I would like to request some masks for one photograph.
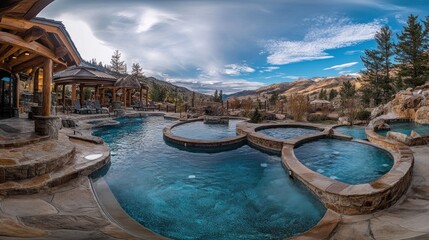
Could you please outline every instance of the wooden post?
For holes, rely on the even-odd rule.
[[[101,97],[101,105],[104,106],[104,102],[105,92],[105,88],[102,88]]]
[[[149,88],[147,88],[146,91],[146,106],[148,106],[148,100],[149,92]]]
[[[131,106],[132,98],[132,89],[130,89],[128,95],[128,106],[130,107]]]
[[[72,94],[71,98],[72,104],[71,102],[72,106],[73,106],[76,99],[76,84],[74,81],[72,84]]]
[[[142,104],[143,94],[142,96],[143,92],[143,88],[140,88],[140,105],[142,105]]]
[[[65,109],[65,105],[66,107],[65,100],[65,92],[66,84],[61,85],[63,86],[62,89],[62,98],[63,112]]]
[[[126,88],[123,88],[123,94],[124,106],[124,110],[126,110],[127,95],[127,93]]]
[[[116,87],[113,87],[113,95],[112,93],[113,97],[113,101],[116,101]]]
[[[38,91],[39,79],[39,69],[38,69],[34,71],[33,86],[33,102],[35,102],[39,103],[38,100],[37,95]]]
[[[79,84],[80,93],[79,94],[80,104],[83,105],[84,101],[84,86],[83,84]]]
[[[42,115],[45,116],[50,116],[51,112],[51,88],[53,69],[53,63],[52,59],[45,59],[43,67],[43,94],[42,107],[43,105],[42,111]]]

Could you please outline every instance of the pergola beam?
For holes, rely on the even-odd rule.
[[[7,17],[3,17],[0,21],[0,28],[3,28],[15,30],[23,30],[28,29],[34,26],[37,26],[42,28],[46,30],[46,32],[56,34],[59,38],[65,45],[66,48],[68,49],[74,61],[78,64],[80,63],[80,58],[76,52],[74,51],[70,51],[74,49],[67,38],[64,34],[58,27],[50,25],[34,22],[22,19],[18,19]]]
[[[31,51],[37,54],[53,60],[54,62],[62,65],[66,66],[68,65],[64,62],[58,59],[58,57],[51,50],[37,42],[26,42],[25,40],[18,36],[8,33],[4,32],[0,32],[0,43],[6,43],[19,48],[23,48],[27,50]]]
[[[46,30],[42,28],[37,26],[33,26],[25,31],[23,38],[26,42],[32,42],[39,39],[40,38],[44,35],[46,34]]]

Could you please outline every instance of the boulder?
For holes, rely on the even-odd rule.
[[[350,122],[348,121],[348,117],[339,117],[338,120],[338,124],[343,125],[350,125]]]
[[[371,119],[375,119],[375,118],[384,114],[384,107],[385,106],[381,105],[375,108],[371,111],[371,117],[370,117]]]
[[[417,131],[412,130],[410,136],[412,138],[421,138],[422,136],[416,132]]]
[[[389,139],[395,140],[402,143],[409,145],[410,145],[411,141],[410,137],[407,135],[402,133],[390,131],[388,131],[386,137]]]
[[[429,124],[429,106],[424,106],[420,108],[416,111],[415,118],[415,122],[421,124]]]
[[[384,119],[378,119],[376,120],[371,123],[373,128],[375,131],[378,130],[389,130],[391,129],[389,125],[387,123],[386,124]]]
[[[417,108],[420,107],[421,102],[425,99],[424,98],[421,94],[417,95],[410,96],[404,99],[402,106],[405,109],[413,108]]]

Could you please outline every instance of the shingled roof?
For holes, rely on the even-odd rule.
[[[115,82],[115,87],[120,87],[138,89],[146,87],[144,86],[146,85],[142,84],[142,78],[144,77],[133,75],[127,75],[117,80],[116,84]]]
[[[74,66],[62,71],[55,74],[53,79],[54,83],[65,83],[73,81],[78,82],[80,81],[85,82],[91,81],[96,84],[99,82],[101,84],[105,83],[109,83],[113,84],[117,81],[117,77],[114,76],[104,71],[98,69],[89,65],[85,64],[85,65]]]

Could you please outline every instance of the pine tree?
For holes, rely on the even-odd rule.
[[[143,70],[139,64],[140,63],[133,63],[132,66],[132,71],[131,73],[132,75],[141,76],[143,75]]]
[[[330,101],[334,99],[338,94],[337,90],[333,89],[332,88],[329,94],[329,99]]]
[[[218,94],[218,90],[215,90],[213,98],[213,101],[216,102],[218,101],[218,96],[219,98]]]
[[[220,90],[218,98],[218,102],[222,102],[223,100],[223,94],[222,90]]]
[[[92,58],[90,62],[91,64],[96,65],[97,65],[97,61],[96,58]]]
[[[400,75],[404,77],[407,84],[412,87],[418,86],[424,84],[425,80],[425,75],[427,71],[427,65],[425,53],[425,45],[428,45],[425,42],[425,32],[423,29],[422,24],[418,22],[418,16],[410,15],[408,18],[406,26],[404,26],[403,31],[399,34],[397,34],[398,42],[396,46],[397,55],[395,60],[399,63],[400,71]]]
[[[322,100],[326,100],[327,98],[327,90],[323,89],[321,89],[319,93],[319,94],[318,98]]]
[[[382,58],[382,62],[383,74],[386,83],[390,85],[391,84],[390,73],[392,66],[392,64],[391,59],[394,54],[394,44],[392,41],[392,32],[388,26],[384,26],[375,34],[375,38],[377,45],[378,52],[380,53],[380,57]]]
[[[121,61],[121,53],[117,50],[116,49],[111,58],[109,69],[114,72],[122,74],[126,74],[127,71],[125,62],[123,61]]]
[[[364,98],[364,101],[367,105],[372,97],[377,105],[381,103],[383,98],[382,96],[383,88],[383,70],[382,63],[383,59],[379,51],[375,50],[365,50],[365,56],[361,56],[361,59],[366,69],[363,73],[364,79],[367,81],[368,85],[361,90],[367,98]]]

